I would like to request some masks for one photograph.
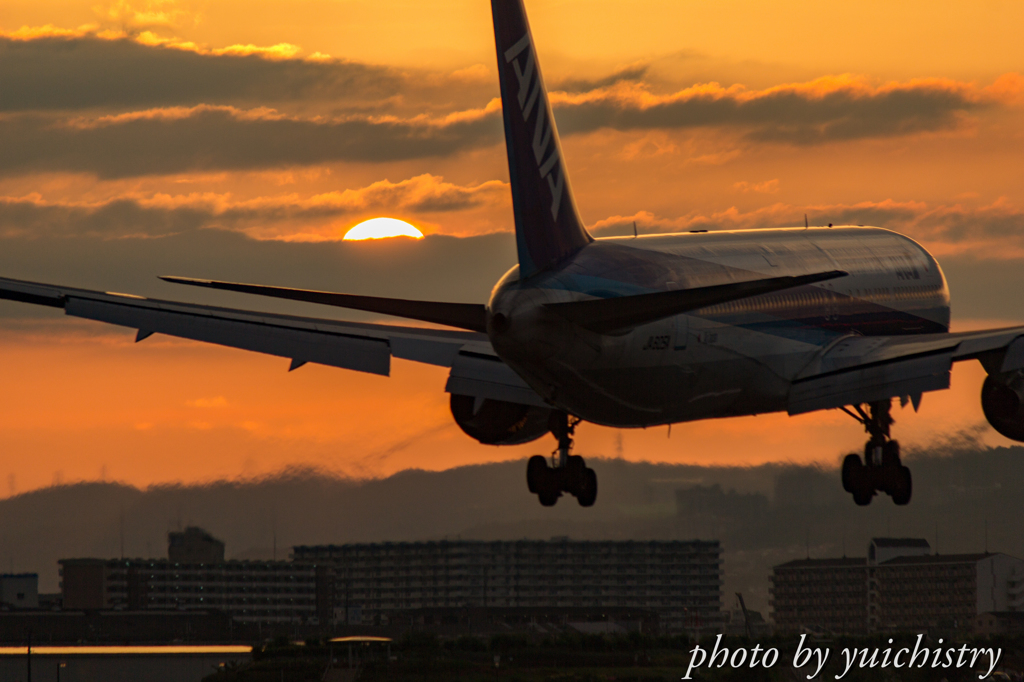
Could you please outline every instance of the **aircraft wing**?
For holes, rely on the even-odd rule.
[[[799,374],[792,384],[787,412],[794,414],[859,404],[896,397],[913,399],[916,408],[922,392],[948,388],[952,362],[973,359],[979,359],[989,373],[1007,372],[1024,369],[1024,326],[1000,329],[957,333],[896,336],[848,336],[840,339],[827,348]]]
[[[496,356],[485,334],[467,331],[443,330],[382,324],[348,322],[250,311],[152,299],[126,294],[96,291],[0,278],[0,298],[63,309],[67,315],[138,329],[137,341],[158,333],[268,354],[291,359],[291,369],[310,362],[382,375],[389,375],[391,356],[455,369],[459,378],[458,387],[467,392],[478,386],[493,396],[504,392],[530,403],[541,400],[521,379]]]

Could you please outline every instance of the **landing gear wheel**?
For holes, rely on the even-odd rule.
[[[558,448],[553,454],[551,468],[545,457],[537,455],[530,458],[527,465],[527,482],[530,492],[536,494],[541,504],[549,507],[555,505],[563,492],[571,494],[576,497],[581,506],[588,507],[594,504],[597,494],[597,474],[586,466],[583,457],[569,454],[573,444],[572,436],[575,428],[580,420],[564,412],[554,412],[549,422],[549,428],[558,441]]]
[[[537,494],[540,488],[540,482],[542,478],[547,472],[549,468],[545,457],[536,454],[529,459],[527,467],[527,482],[530,493]]]
[[[849,454],[844,459],[841,471],[841,478],[844,491],[851,493],[855,490],[856,486],[855,482],[859,482],[863,474],[864,467],[860,457],[856,454]]]
[[[884,443],[882,447],[882,465],[899,467],[901,465],[900,454],[900,446],[898,441],[890,440]]]
[[[585,468],[582,475],[582,484],[576,495],[579,505],[583,507],[590,507],[595,503],[597,495],[597,476],[593,469]]]
[[[527,483],[531,492],[537,494],[542,505],[547,507],[554,506],[561,495],[562,483],[565,473],[559,469],[549,468],[545,457],[537,455],[530,458],[527,468]]]
[[[584,479],[587,469],[583,457],[576,455],[569,456],[565,466],[566,488],[566,492],[578,497],[580,491],[585,483]]]
[[[869,506],[874,495],[874,491],[868,486],[863,487],[855,490],[852,493],[855,504],[859,506]]]
[[[545,489],[538,491],[537,495],[542,506],[551,507],[557,503],[560,493],[553,487],[546,487]]]
[[[894,423],[890,414],[891,400],[884,400],[864,405],[852,405],[853,411],[844,407],[844,411],[862,424],[870,437],[865,445],[863,462],[856,454],[849,454],[843,461],[841,478],[844,490],[852,494],[857,505],[864,506],[869,504],[876,491],[888,494],[896,505],[904,506],[910,501],[912,490],[912,481],[909,469],[901,463],[899,443],[890,437],[890,427]]]
[[[842,468],[842,483],[845,491],[852,493],[855,503],[859,506],[866,506],[870,503],[874,495],[874,489],[871,482],[869,470],[864,465],[860,457],[855,454],[849,454],[844,460]]]
[[[894,486],[890,493],[894,503],[899,506],[903,506],[909,503],[912,495],[912,480],[911,473],[908,467],[904,466],[899,466],[894,477]]]
[[[544,457],[536,456],[540,464],[534,464],[535,470],[534,485],[536,493],[541,504],[546,507],[554,506],[561,495],[563,472],[556,468],[549,468]],[[534,463],[535,458],[531,458],[531,464]]]

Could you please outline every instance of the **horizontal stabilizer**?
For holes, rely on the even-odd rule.
[[[486,333],[486,307],[481,304],[472,304],[407,300],[298,289],[168,276],[161,276],[163,280],[174,283],[315,303],[384,314]]]
[[[786,276],[704,287],[592,300],[547,304],[546,308],[585,328],[598,333],[610,333],[624,330],[679,314],[732,301],[838,278],[849,273],[837,270],[798,276]]]

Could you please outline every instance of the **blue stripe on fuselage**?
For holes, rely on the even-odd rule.
[[[793,309],[791,313],[784,316],[776,312],[707,313],[697,309],[688,315],[756,332],[816,345],[824,345],[839,336],[855,333],[867,336],[947,332],[947,328],[925,317],[912,313],[842,295],[836,293],[838,314],[828,316],[820,306],[805,306]],[[582,293],[600,298],[610,298],[650,293],[657,290],[601,277],[573,275],[570,282],[563,278],[551,282],[544,288]],[[786,292],[794,295],[824,291],[814,287],[798,287]],[[744,300],[753,305],[770,300],[770,296],[759,296]],[[858,306],[862,310],[851,314],[841,309]]]

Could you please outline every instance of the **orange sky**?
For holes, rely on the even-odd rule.
[[[493,99],[497,93],[488,2],[352,1],[9,0],[0,6],[0,129],[0,275],[185,298],[193,292],[157,288],[155,274],[225,277],[398,296],[480,300],[488,283],[511,264],[506,253],[487,255],[480,237],[512,226],[505,161]],[[1024,50],[1016,33],[1024,18],[1020,2],[960,3],[668,2],[526,1],[583,217],[597,234],[612,234],[636,221],[643,231],[784,225],[849,221],[886,226],[908,233],[941,257],[953,285],[954,316],[960,325],[1024,321],[1021,305],[995,285],[1012,287],[1024,252]],[[139,485],[260,475],[307,464],[355,476],[382,476],[408,467],[439,468],[549,452],[552,440],[502,450],[478,445],[459,432],[448,412],[444,370],[395,361],[390,379],[313,366],[287,374],[285,361],[156,337],[136,346],[129,333],[56,318],[13,303],[0,306],[0,353],[5,369],[0,404],[0,495],[102,476]],[[577,438],[581,454],[662,461],[739,464],[783,460],[832,464],[863,441],[859,426],[843,414],[833,413],[709,422],[627,433],[585,425]],[[928,444],[984,423],[977,397],[983,375],[977,366],[957,367],[951,392],[926,395],[921,413],[898,412],[897,436],[906,444]],[[336,268],[323,261],[348,227],[375,214],[404,218],[429,233],[459,240],[407,248],[401,266],[389,270],[390,251],[347,250]],[[430,267],[429,251],[484,254],[465,267]],[[244,235],[242,243],[217,241],[222,234]],[[707,121],[707,106],[726,113]],[[227,305],[258,305],[235,297]]]

